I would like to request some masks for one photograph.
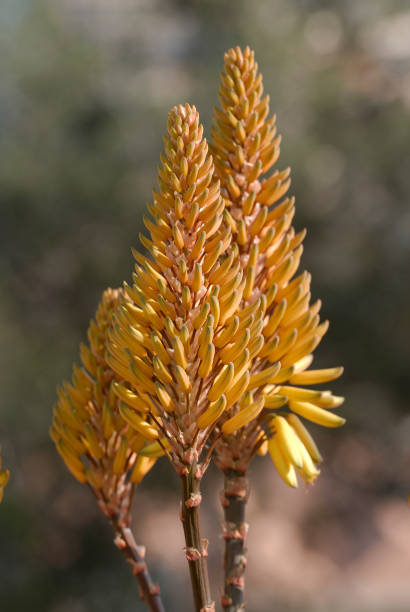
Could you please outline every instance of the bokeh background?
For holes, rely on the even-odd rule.
[[[292,166],[297,228],[308,227],[303,266],[313,273],[313,298],[321,297],[332,326],[317,354],[319,364],[345,364],[345,376],[332,387],[348,399],[341,412],[349,419],[342,431],[311,427],[326,459],[318,482],[312,489],[287,490],[267,458],[258,458],[253,467],[247,581],[249,610],[299,612],[402,612],[410,607],[410,529],[408,505],[410,454],[409,370],[410,322],[410,5],[404,1],[234,0],[56,0],[48,2],[2,0],[0,11],[0,345],[0,435],[5,463],[13,473],[0,509],[0,607],[3,612],[68,612],[143,611],[133,580],[88,492],[68,474],[47,437],[56,385],[69,373],[102,290],[131,277],[131,245],[137,245],[143,208],[154,185],[168,109],[186,100],[198,107],[208,135],[225,50],[237,43],[254,47],[283,139],[280,167]],[[147,543],[149,560],[172,612],[192,609],[178,513],[178,481],[165,461],[156,465],[139,490],[135,508],[135,532]],[[211,540],[211,566],[215,583],[221,580],[218,493],[222,484],[218,473],[211,469],[205,483],[204,532]]]

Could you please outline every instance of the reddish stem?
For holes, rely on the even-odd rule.
[[[145,561],[145,547],[137,545],[132,532],[130,528],[122,525],[114,518],[110,518],[116,535],[114,541],[115,545],[119,548],[130,565],[139,587],[140,595],[150,612],[166,612],[161,600],[159,584],[153,583]]]

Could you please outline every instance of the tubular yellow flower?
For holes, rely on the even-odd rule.
[[[134,485],[145,475],[141,468],[134,473],[139,450],[143,448],[147,440],[158,437],[157,431],[147,420],[148,406],[141,394],[136,394],[120,383],[122,378],[115,374],[105,358],[107,337],[116,342],[121,336],[121,329],[113,329],[112,320],[114,311],[125,298],[121,290],[108,289],[104,292],[94,320],[91,320],[88,332],[88,345],[81,344],[81,354],[82,368],[74,365],[72,385],[65,383],[58,393],[59,398],[54,410],[54,416],[50,434],[67,467],[79,481],[90,485],[103,512],[109,517],[118,514],[125,525],[129,524],[131,499]],[[135,358],[140,360],[145,351],[138,342],[139,353]],[[139,334],[137,326],[132,332]],[[120,367],[125,368],[122,361]]]
[[[8,469],[2,469],[1,444],[0,447],[0,504],[3,498],[4,490],[4,489],[8,482],[9,481],[10,473]]]
[[[279,443],[276,437],[275,437],[268,440],[268,450],[273,462],[277,469],[279,474],[286,483],[293,488],[297,488],[297,478],[294,466],[281,448]]]
[[[297,234],[291,224],[295,213],[294,198],[286,196],[290,183],[290,169],[271,171],[279,158],[280,137],[277,133],[275,116],[269,117],[269,97],[263,95],[262,77],[258,70],[253,51],[237,47],[225,53],[225,65],[219,90],[221,107],[215,111],[212,152],[233,236],[238,248],[239,276],[242,270],[244,286],[241,297],[236,306],[238,319],[264,296],[265,302],[260,329],[249,330],[253,345],[248,367],[250,376],[245,391],[252,390],[254,404],[262,400],[262,410],[243,409],[239,398],[231,405],[227,392],[228,407],[219,420],[221,436],[215,447],[217,464],[225,471],[246,472],[250,460],[258,449],[267,442],[271,456],[280,474],[289,485],[297,486],[296,471],[310,483],[319,474],[314,465],[320,458],[319,452],[297,415],[328,427],[338,427],[346,421],[327,410],[340,405],[344,399],[334,397],[331,393],[307,389],[302,386],[331,381],[342,374],[344,368],[330,368],[323,370],[308,370],[313,358],[312,353],[327,330],[328,322],[319,323],[320,302],[310,304],[310,275],[305,272],[296,276],[303,250],[304,230]],[[226,327],[213,341],[224,346],[222,354],[232,361],[237,345],[242,342],[251,349],[242,332],[232,339],[230,329]]]
[[[142,480],[144,476],[145,476],[155,463],[157,457],[149,456],[139,456],[136,461],[133,470],[131,474],[131,482],[135,484],[139,484]],[[163,454],[162,448],[160,453]]]
[[[145,222],[152,239],[142,239],[151,257],[134,254],[136,262],[133,287],[126,287],[127,296],[114,318],[113,331],[109,336],[107,361],[123,381],[114,390],[124,403],[121,409],[122,416],[133,427],[126,405],[132,410],[142,389],[155,407],[148,410],[144,418],[150,417],[149,427],[155,427],[160,438],[167,441],[167,453],[181,475],[198,462],[207,440],[221,414],[226,410],[229,398],[239,399],[243,388],[244,363],[240,356],[252,340],[252,333],[262,329],[262,302],[255,305],[252,320],[245,326],[250,314],[246,311],[236,314],[245,290],[250,291],[252,272],[247,282],[240,269],[238,248],[231,246],[231,226],[224,218],[225,203],[220,194],[219,182],[214,175],[214,167],[196,109],[187,105],[175,107],[169,114],[168,128],[158,181],[159,188],[149,209],[153,219]],[[135,423],[135,431],[142,431],[143,423]]]

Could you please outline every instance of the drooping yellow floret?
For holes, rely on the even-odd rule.
[[[107,289],[103,295],[94,320],[91,320],[88,332],[88,344],[81,344],[81,355],[82,367],[74,366],[72,384],[65,383],[58,391],[58,401],[54,409],[54,416],[50,434],[67,467],[78,480],[91,486],[102,510],[109,516],[117,514],[128,523],[133,485],[140,481],[152,464],[137,459],[139,452],[146,444],[146,440],[158,437],[157,430],[147,421],[148,405],[142,398],[120,385],[121,376],[114,373],[105,359],[107,337],[114,333],[112,325],[113,312],[119,305],[123,297],[122,290]]]
[[[245,283],[238,312],[249,309],[264,296],[265,304],[260,328],[254,332],[262,337],[248,362],[249,381],[245,390],[252,390],[255,407],[263,399],[263,409],[242,409],[239,397],[221,417],[222,436],[216,447],[216,461],[223,470],[246,471],[249,461],[259,448],[268,441],[270,453],[279,472],[289,485],[297,486],[296,470],[310,483],[318,473],[313,464],[321,457],[300,420],[293,422],[293,428],[287,422],[289,411],[327,427],[336,427],[344,424],[344,419],[326,410],[341,405],[342,398],[335,398],[330,392],[314,391],[299,386],[327,382],[340,376],[343,369],[308,370],[313,358],[312,354],[328,329],[328,321],[321,323],[319,317],[320,301],[311,304],[310,276],[306,271],[296,276],[303,250],[304,230],[297,233],[291,224],[295,213],[294,198],[286,196],[290,183],[290,169],[273,169],[279,157],[281,138],[277,133],[275,116],[269,117],[269,97],[263,95],[263,85],[253,51],[237,47],[227,52],[219,90],[220,108],[215,110],[212,151],[230,225],[239,253],[239,274]],[[225,351],[229,357],[236,350],[233,341]],[[224,344],[229,338],[229,330],[225,330],[227,337],[220,337]],[[237,344],[244,337],[243,333],[236,338]],[[279,415],[273,420],[273,411]]]

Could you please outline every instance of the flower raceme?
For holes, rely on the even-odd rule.
[[[10,473],[8,469],[2,469],[1,444],[0,447],[0,504],[3,498],[4,490],[4,489],[9,481]]]
[[[253,356],[260,349],[261,337],[260,333],[265,304],[264,297],[239,312],[246,285],[239,259],[239,248],[231,244],[231,223],[226,221],[225,202],[220,193],[219,182],[214,175],[214,167],[196,109],[187,105],[175,107],[169,114],[165,151],[159,171],[159,192],[154,191],[154,203],[148,207],[154,220],[145,219],[145,224],[151,235],[151,241],[142,235],[141,241],[150,253],[150,258],[134,252],[136,262],[133,287],[125,285],[126,296],[114,318],[114,323],[109,342],[107,360],[112,368],[125,382],[114,389],[127,407],[127,414],[144,414],[157,426],[160,439],[152,445],[152,454],[165,449],[179,473],[184,473],[198,462],[207,440],[222,415],[239,400],[249,381],[248,370]]]
[[[259,330],[263,339],[249,366],[249,383],[243,397],[226,411],[221,419],[222,436],[216,446],[216,461],[223,470],[246,471],[248,463],[257,450],[264,455],[268,450],[280,475],[291,486],[297,486],[296,469],[306,481],[312,482],[319,473],[316,466],[321,459],[318,449],[299,417],[329,427],[338,427],[346,421],[329,410],[340,406],[344,398],[335,397],[328,391],[311,390],[305,386],[327,382],[341,376],[343,369],[339,367],[320,370],[308,370],[313,360],[312,354],[328,328],[328,321],[320,322],[319,313],[321,301],[311,304],[310,276],[306,271],[296,276],[303,249],[302,242],[306,231],[296,233],[291,224],[295,212],[294,199],[286,196],[290,183],[289,170],[276,170],[263,179],[276,163],[280,150],[280,136],[276,134],[275,116],[269,117],[269,96],[263,97],[263,84],[253,52],[248,47],[243,51],[237,46],[225,54],[225,67],[221,76],[220,95],[221,108],[215,110],[215,124],[212,149],[216,173],[221,182],[221,192],[227,206],[225,215],[233,234],[233,242],[238,246],[240,266],[244,274],[245,284],[240,308],[250,311],[264,299],[264,311]],[[243,405],[249,405],[253,419],[243,418]]]
[[[107,289],[103,295],[94,320],[91,320],[88,332],[89,343],[81,345],[81,355],[82,367],[74,366],[72,384],[66,383],[58,391],[58,401],[54,409],[54,417],[50,434],[60,454],[69,470],[80,482],[89,484],[97,499],[101,510],[109,517],[118,516],[125,525],[129,524],[130,518],[129,513],[133,490],[156,460],[138,455],[146,442],[146,437],[133,427],[121,416],[120,403],[113,390],[113,385],[118,379],[105,360],[107,334],[112,326],[112,316],[115,308],[120,302],[122,291]]]
[[[54,416],[50,434],[67,467],[80,482],[88,484],[96,499],[100,508],[109,520],[114,531],[114,542],[130,565],[139,587],[141,597],[152,612],[164,612],[158,585],[153,583],[145,561],[145,547],[137,545],[131,530],[131,507],[134,489],[156,461],[155,457],[141,456],[140,451],[146,444],[146,430],[153,430],[146,422],[142,426],[135,416],[132,427],[123,415],[121,402],[114,392],[114,385],[120,381],[105,359],[107,338],[112,326],[113,312],[119,305],[122,295],[122,290],[107,289],[103,294],[94,319],[90,323],[88,331],[88,345],[81,345],[81,355],[82,367],[73,366],[72,384],[66,383],[58,391],[58,401],[54,409]]]

